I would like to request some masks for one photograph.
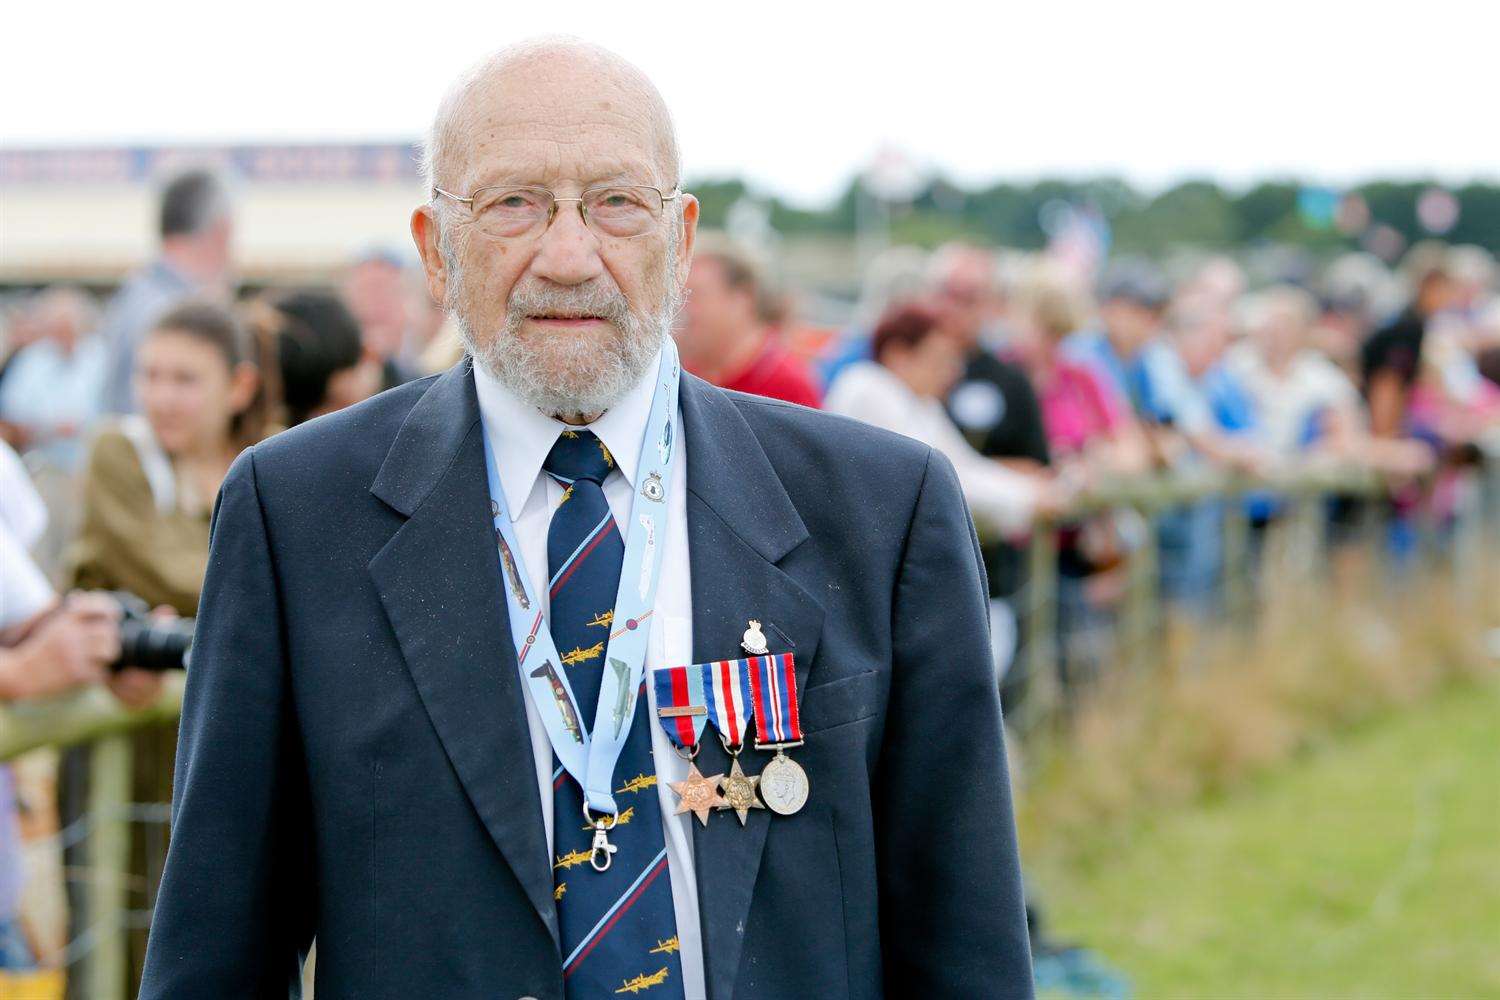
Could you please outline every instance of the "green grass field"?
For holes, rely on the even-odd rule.
[[[1055,936],[1090,946],[1132,977],[1138,998],[1500,997],[1500,683],[1456,682],[1419,703],[1378,715],[1211,801],[1167,808],[1150,821],[1119,825],[1086,845],[1027,844],[1028,873]]]

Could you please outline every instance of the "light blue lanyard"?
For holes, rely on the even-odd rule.
[[[666,509],[671,481],[680,370],[676,346],[670,337],[664,338],[650,415],[640,449],[640,459],[612,625],[605,652],[603,673],[592,729],[586,728],[538,599],[531,586],[500,482],[493,449],[486,433],[486,467],[504,589],[521,681],[542,721],[557,758],[583,790],[586,807],[596,813],[617,814],[613,793],[615,766],[628,735],[642,681],[649,626],[653,612],[667,524]]]

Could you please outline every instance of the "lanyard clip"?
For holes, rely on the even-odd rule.
[[[614,854],[618,849],[617,845],[609,844],[608,833],[618,823],[618,814],[602,813],[594,817],[585,801],[583,809],[585,818],[593,825],[594,831],[590,856],[590,864],[595,871],[604,872],[611,866]]]
[[[618,846],[609,843],[607,830],[602,821],[596,823],[591,850],[590,864],[597,872],[604,872],[611,866],[613,854],[618,850]]]

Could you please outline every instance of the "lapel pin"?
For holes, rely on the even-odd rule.
[[[753,656],[760,656],[767,655],[769,651],[764,633],[761,630],[761,622],[751,618],[748,622],[749,627],[743,634],[741,646],[746,652]]]

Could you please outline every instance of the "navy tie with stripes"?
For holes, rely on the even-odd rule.
[[[588,864],[593,830],[584,818],[582,790],[554,758],[554,895],[559,916],[566,994],[572,1000],[622,993],[681,999],[683,992],[674,912],[643,683],[629,733],[615,769],[615,801],[620,811],[609,841],[618,848],[607,871],[597,872]],[[564,498],[552,515],[548,536],[550,628],[585,726],[592,724],[604,670],[628,672],[626,663],[605,660],[625,545],[601,486],[615,464],[604,443],[588,430],[565,430],[545,460],[544,472],[564,487]]]

